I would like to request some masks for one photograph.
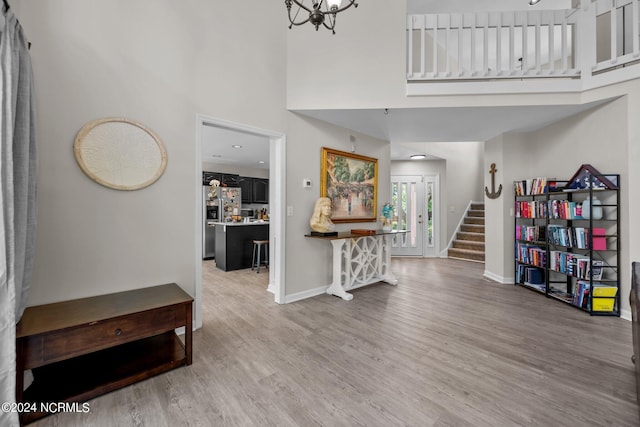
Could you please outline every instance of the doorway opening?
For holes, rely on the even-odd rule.
[[[262,138],[269,146],[269,258],[269,283],[266,290],[274,294],[274,302],[279,303],[285,303],[285,214],[285,154],[286,138],[284,134],[247,125],[236,123],[221,119],[197,115],[196,120],[196,178],[195,213],[196,219],[195,316],[196,327],[200,327],[202,323],[202,299],[203,221],[203,214],[205,207],[202,188],[203,156],[204,137],[207,128],[215,128],[229,135],[236,133],[248,134]]]

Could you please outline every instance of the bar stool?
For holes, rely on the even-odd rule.
[[[268,269],[268,248],[269,240],[253,240],[253,248],[252,265],[251,269],[257,268],[257,273],[261,272],[260,271],[260,266],[265,265]],[[264,246],[264,260],[261,260],[261,251]],[[257,252],[257,257],[255,256]]]

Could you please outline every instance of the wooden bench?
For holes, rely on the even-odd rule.
[[[42,403],[69,402],[81,402],[178,367],[192,364],[192,297],[175,284],[157,286],[27,308],[16,329],[16,402],[29,402],[39,409]],[[30,411],[21,413],[20,421],[24,424],[47,415],[46,411]],[[32,368],[34,382],[23,392],[24,371]],[[185,327],[185,339],[183,344],[174,329]]]

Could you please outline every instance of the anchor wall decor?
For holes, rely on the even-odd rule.
[[[497,171],[495,163],[491,163],[490,167],[491,181],[491,194],[489,191],[487,187],[485,185],[485,193],[488,198],[493,199],[497,199],[501,194],[502,188],[502,184],[500,184],[497,193],[495,190],[495,174]]]

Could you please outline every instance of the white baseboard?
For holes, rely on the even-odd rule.
[[[512,277],[505,277],[497,275],[486,270],[485,271],[483,275],[483,276],[488,279],[502,284],[514,284],[514,278]]]
[[[268,288],[267,286],[267,291],[275,295],[275,285],[274,287],[272,283],[269,283]]]
[[[632,321],[632,314],[630,310],[621,310],[620,315],[621,318],[628,321]]]
[[[323,286],[301,292],[285,296],[285,303],[289,303],[320,295],[325,294],[329,286]]]

